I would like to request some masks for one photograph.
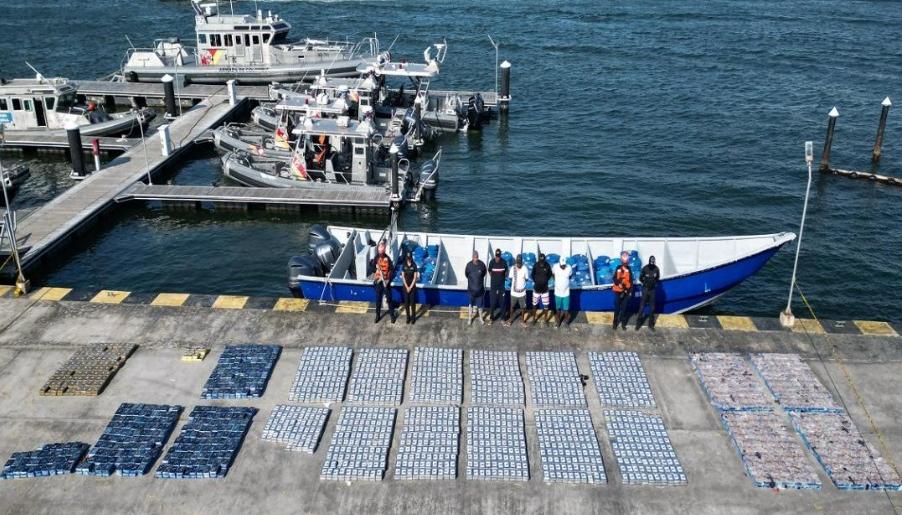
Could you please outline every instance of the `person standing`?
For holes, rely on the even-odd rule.
[[[406,319],[406,324],[414,324],[416,319],[416,289],[420,274],[417,266],[414,261],[411,253],[407,253],[402,269],[402,289]]]
[[[555,306],[557,313],[557,328],[560,328],[566,319],[569,323],[570,313],[570,280],[573,272],[572,267],[568,266],[566,258],[562,256],[558,264],[553,267],[552,273],[554,278]]]
[[[468,305],[468,324],[472,326],[474,311],[483,324],[485,324],[482,311],[485,293],[485,279],[487,272],[487,267],[479,258],[478,252],[474,250],[471,261],[466,264],[465,271],[465,277],[467,278],[469,302]]]
[[[628,308],[630,296],[632,289],[632,279],[630,270],[628,265],[629,257],[629,252],[623,251],[620,256],[620,264],[617,268],[614,275],[614,281],[612,289],[615,297],[614,302],[613,328],[615,331],[620,324],[625,331],[627,324],[628,318]]]
[[[501,257],[502,253],[500,249],[495,249],[495,258],[489,262],[488,269],[490,277],[490,300],[489,323],[494,324],[496,310],[500,310],[499,317],[504,316],[504,311],[505,281],[508,275],[508,266],[506,261]]]
[[[654,331],[655,319],[655,302],[657,285],[660,279],[660,273],[659,269],[656,265],[656,260],[654,256],[650,256],[647,264],[641,270],[639,281],[642,285],[643,289],[637,317],[636,330],[640,328],[645,319],[645,308],[648,304],[650,312],[648,318],[648,325],[650,330]]]
[[[552,276],[552,268],[546,260],[546,256],[542,253],[538,253],[538,259],[531,272],[531,278],[534,282],[533,293],[532,319],[534,325],[538,320],[537,314],[540,306],[542,310],[541,314],[544,319],[544,323],[547,324],[551,322],[551,307],[549,293],[549,282]]]
[[[509,309],[508,318],[504,325],[509,327],[512,323],[514,319],[514,311],[515,307],[519,307],[522,324],[525,326],[527,317],[526,294],[526,282],[528,278],[528,271],[523,265],[522,255],[517,255],[514,266],[510,269],[509,276],[511,280],[511,290],[510,295],[511,297]]]
[[[372,265],[375,270],[374,277],[374,286],[376,297],[376,314],[374,323],[381,321],[383,297],[387,305],[392,324],[396,322],[396,315],[392,307],[391,288],[391,284],[393,269],[393,264],[391,259],[386,253],[386,245],[383,240],[377,247],[377,254],[374,259]]]

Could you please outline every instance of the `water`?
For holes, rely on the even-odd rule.
[[[425,45],[446,36],[451,48],[436,87],[493,89],[495,57],[485,33],[501,41],[502,57],[513,62],[512,113],[507,124],[495,122],[481,133],[444,137],[443,176],[436,207],[407,209],[400,222],[404,228],[452,232],[581,235],[715,235],[797,231],[806,182],[802,142],[814,139],[818,159],[829,109],[836,105],[841,112],[831,161],[839,167],[867,169],[882,98],[900,98],[902,2],[711,1],[622,3],[581,0],[565,3],[460,0],[455,2],[353,1],[264,3],[294,23],[296,35],[364,35],[378,30],[385,44],[401,33],[392,53],[418,59]],[[45,284],[135,290],[284,295],[286,259],[304,248],[306,227],[318,221],[379,225],[380,220],[210,213],[177,213],[132,206],[118,211],[104,228],[80,243],[70,261],[40,280]],[[877,318],[899,321],[900,283],[900,188],[817,174],[814,179],[798,280],[820,316],[827,318]],[[188,39],[193,23],[188,2],[44,1],[7,0],[0,30],[20,37],[0,42],[0,69],[5,76],[27,75],[26,59],[45,73],[92,79],[116,69],[127,45],[124,33],[139,47],[176,32]],[[775,316],[785,304],[793,254],[783,251],[759,274],[720,300],[709,312]],[[902,115],[890,113],[881,171],[902,176]],[[222,182],[214,155],[199,154],[173,180],[184,185]],[[44,179],[34,176],[20,198],[50,198],[65,181],[32,193],[28,190]],[[43,165],[49,175],[66,165],[53,158]],[[253,3],[235,3],[249,12]],[[43,30],[17,30],[40,25]]]

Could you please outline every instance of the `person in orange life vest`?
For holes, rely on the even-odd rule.
[[[616,270],[614,276],[614,281],[612,289],[615,297],[614,307],[613,328],[615,331],[620,323],[625,331],[629,317],[627,312],[632,288],[632,279],[630,270],[628,265],[629,253],[625,251],[620,254],[621,263]]]
[[[381,319],[382,315],[382,307],[383,297],[385,298],[392,324],[396,322],[396,316],[392,307],[391,288],[391,281],[394,268],[391,258],[387,255],[385,242],[381,241],[377,248],[377,254],[373,260],[372,265],[375,270],[373,277],[376,297],[376,314],[374,323],[378,323]]]

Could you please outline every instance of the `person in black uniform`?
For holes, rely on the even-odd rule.
[[[649,327],[654,332],[655,318],[655,298],[657,285],[660,279],[660,272],[656,264],[655,256],[650,256],[648,264],[643,267],[641,271],[639,280],[643,287],[643,290],[638,313],[635,330],[639,330],[645,319],[645,308],[647,304],[650,309],[650,313],[648,317]]]
[[[472,254],[472,260],[468,262],[465,268],[465,276],[467,280],[469,301],[468,306],[468,324],[472,325],[474,318],[474,309],[483,326],[485,323],[482,312],[485,291],[484,286],[484,282],[487,271],[487,267],[479,258],[478,252],[474,250]]]
[[[402,290],[407,324],[414,324],[416,317],[416,287],[420,276],[418,268],[413,259],[412,254],[408,253],[402,267]]]
[[[502,253],[500,249],[496,249],[494,259],[488,264],[488,272],[490,276],[490,300],[489,323],[494,324],[496,308],[501,310],[500,316],[504,316],[504,306],[505,284],[508,274],[508,267],[507,263],[501,256]]]

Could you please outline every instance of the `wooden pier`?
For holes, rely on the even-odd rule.
[[[278,206],[312,206],[322,208],[337,208],[389,214],[389,191],[380,188],[366,187],[343,186],[339,189],[326,184],[321,188],[264,188],[168,185],[149,185],[137,183],[120,194],[115,198],[116,202],[124,202],[133,200],[156,201],[183,204],[193,204],[199,207],[205,204],[225,204],[233,208],[237,206],[246,208],[251,205]]]
[[[45,148],[65,150],[69,149],[68,136],[64,130],[51,130],[43,133],[36,131],[6,131],[2,148]],[[98,139],[101,151],[114,151],[123,152],[140,143],[140,138],[122,138],[110,137],[82,136],[82,145],[86,151],[90,152],[93,139]]]
[[[125,82],[119,82],[99,80],[89,81],[78,80],[78,95],[98,99],[105,97],[126,98],[163,99],[165,95],[163,83]],[[176,86],[175,91],[177,97],[184,99],[204,99],[216,95],[227,95],[226,85],[187,84],[189,85]],[[238,85],[237,90],[238,96],[247,98],[251,100],[269,100],[269,86],[244,86]]]
[[[205,131],[228,120],[246,108],[246,99],[242,98],[233,106],[225,95],[214,95],[185,112],[170,125],[172,152],[167,156],[163,155],[161,138],[155,135],[132,147],[122,155],[111,161],[101,171],[91,175],[42,207],[17,224],[17,237],[22,255],[22,266],[27,269],[35,267],[53,251],[79,234],[115,203],[115,198],[136,183],[156,174],[170,165],[178,162],[193,145],[193,139]]]

